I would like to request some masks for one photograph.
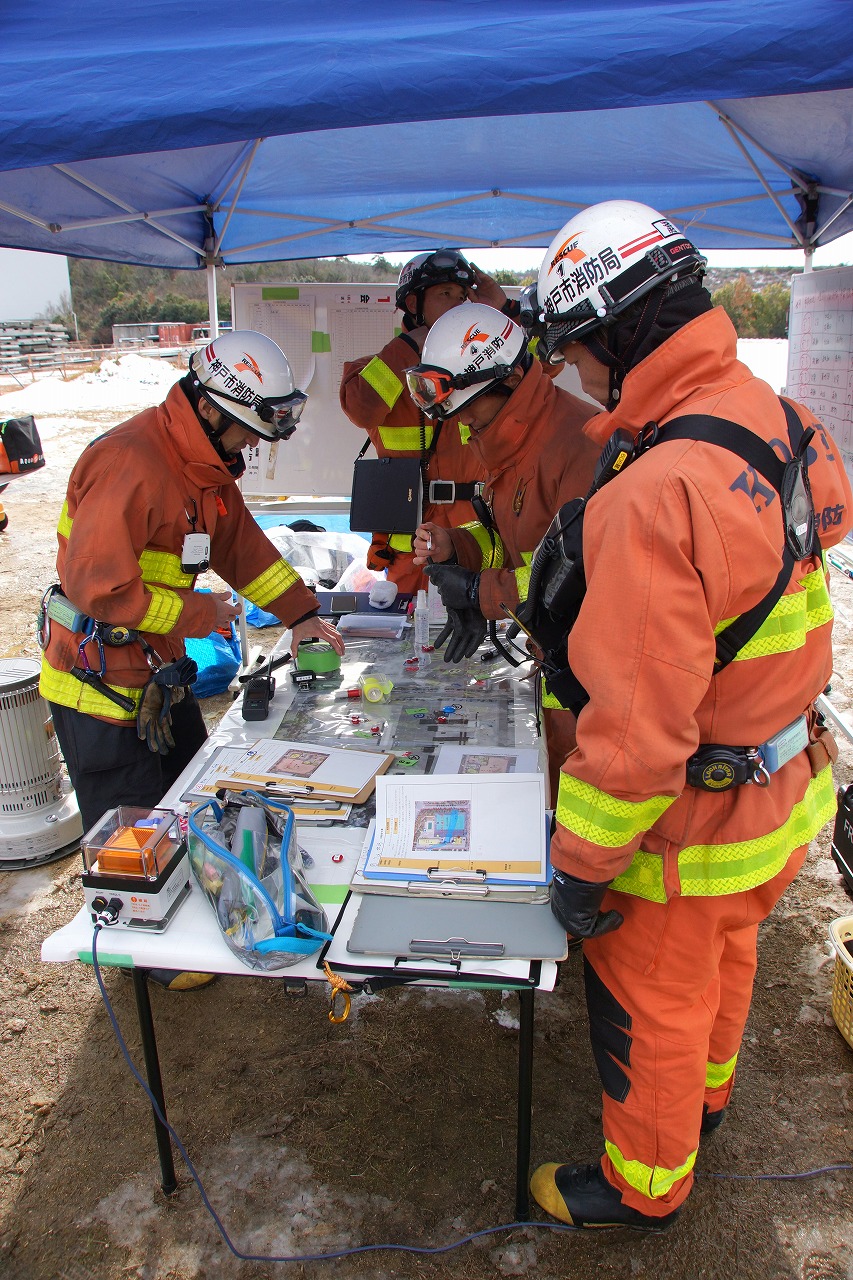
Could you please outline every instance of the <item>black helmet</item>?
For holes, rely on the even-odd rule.
[[[426,289],[436,284],[448,282],[457,283],[466,289],[476,287],[474,273],[463,253],[455,249],[440,249],[433,252],[417,255],[404,265],[401,271],[395,297],[397,308],[406,312],[406,298],[413,293],[418,296],[420,309],[420,298]]]

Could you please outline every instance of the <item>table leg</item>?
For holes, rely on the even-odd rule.
[[[132,973],[148,1085],[164,1118],[166,1113],[161,1074],[148,986],[148,970],[143,968],[133,968]],[[152,1107],[152,1111],[161,1172],[161,1184],[164,1194],[171,1195],[177,1190],[177,1184],[169,1132]]]
[[[517,1221],[527,1221],[529,1211],[529,1195],[528,1188],[531,1136],[533,1040],[534,1006],[535,990],[531,988],[518,990],[520,1013],[518,1056],[517,1141],[516,1162],[516,1198],[515,1215]]]

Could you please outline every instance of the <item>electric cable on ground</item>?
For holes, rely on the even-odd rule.
[[[123,1056],[133,1076],[148,1098],[157,1118],[167,1131],[178,1150],[198,1190],[203,1204],[232,1255],[240,1261],[283,1263],[298,1263],[332,1261],[346,1257],[370,1252],[393,1251],[435,1256],[450,1252],[478,1239],[508,1231],[531,1228],[557,1232],[578,1232],[586,1229],[575,1225],[537,1221],[518,1221],[502,1224],[476,1231],[448,1244],[429,1247],[392,1243],[368,1244],[324,1253],[291,1255],[244,1254],[233,1242],[223,1222],[210,1201],[200,1177],[178,1134],[166,1118],[148,1084],[137,1069],[131,1058],[104,984],[97,956],[97,941],[102,925],[96,923],[92,943],[92,957],[95,976],[103,1002]],[[756,1181],[781,1181],[807,1179],[834,1172],[853,1170],[853,1164],[830,1165],[804,1172],[784,1174],[755,1174],[695,1173],[694,1177]]]

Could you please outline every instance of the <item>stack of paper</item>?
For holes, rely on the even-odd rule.
[[[543,774],[445,776],[385,777],[377,778],[375,826],[370,832],[351,886],[363,892],[425,894],[430,896],[501,897],[508,900],[533,901],[547,899],[550,880]]]
[[[358,750],[349,750],[299,742],[260,739],[240,748],[222,748],[211,760],[193,786],[193,794],[210,795],[222,787],[237,791],[248,789],[259,790],[273,797],[302,803],[309,810],[315,802],[326,800],[338,801],[341,805],[364,802],[372,793],[377,775],[387,769],[396,757],[389,754]]]

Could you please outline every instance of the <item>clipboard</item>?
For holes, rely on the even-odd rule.
[[[260,740],[257,744],[259,758],[255,763],[244,753],[242,758],[216,779],[217,786],[234,790],[259,789],[271,795],[292,796],[296,799],[336,800],[343,804],[362,804],[372,795],[376,784],[376,777],[386,772],[397,758],[394,754],[349,749],[345,755],[351,760],[357,757],[370,761],[369,770],[370,776],[362,783],[367,769],[362,767],[357,778],[347,786],[329,780],[325,782],[315,773],[298,776],[291,773],[265,770],[262,764],[271,747],[284,751],[289,748],[307,752],[317,752],[321,755],[343,757],[345,752],[340,748],[328,748],[310,743],[291,743],[286,740]],[[358,790],[354,790],[354,781],[362,782]]]
[[[362,991],[377,992],[389,987],[404,985],[435,985],[492,987],[502,990],[518,990],[536,988],[552,991],[556,983],[558,968],[557,962],[485,959],[481,960],[417,960],[378,955],[361,958],[347,952],[345,943],[351,931],[361,900],[361,894],[349,892],[346,897],[330,930],[333,938],[324,944],[318,956],[316,967],[322,974],[327,961],[336,972],[350,974]]]
[[[385,955],[404,959],[449,961],[470,960],[564,960],[569,952],[566,932],[552,914],[549,903],[501,902],[493,899],[477,901],[442,898],[410,898],[369,894],[362,896],[345,950],[352,955]]]
[[[418,874],[378,876],[364,874],[364,867],[371,848],[375,831],[375,819],[369,823],[361,853],[350,883],[352,890],[360,894],[499,901],[529,903],[549,902],[551,877],[550,848],[551,813],[546,811],[545,822],[546,877],[544,882],[517,881],[502,879],[491,879],[484,873],[433,868],[422,874]]]

